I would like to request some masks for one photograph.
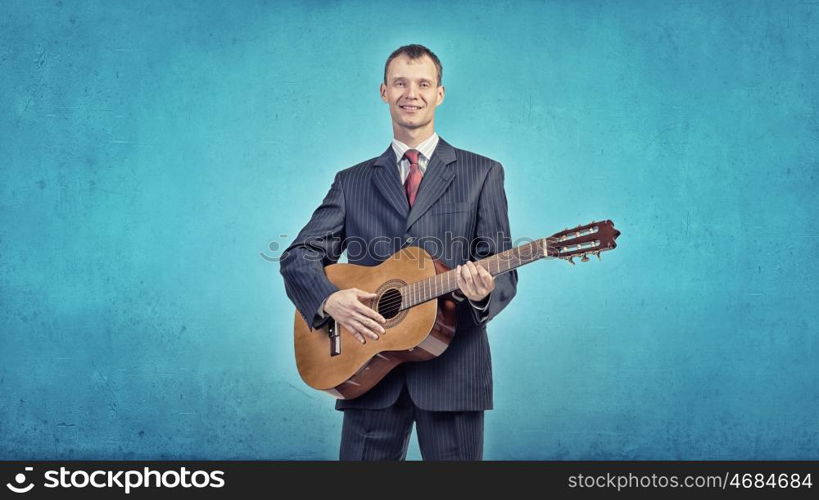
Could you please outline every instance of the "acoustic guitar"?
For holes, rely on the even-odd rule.
[[[363,303],[379,312],[387,320],[379,340],[361,344],[332,320],[323,328],[311,330],[297,310],[295,316],[295,351],[297,367],[301,377],[310,386],[341,399],[351,399],[362,395],[378,383],[392,369],[404,362],[430,360],[444,353],[455,333],[457,299],[451,294],[458,289],[455,273],[420,247],[412,246],[400,250],[376,267],[342,263],[329,265],[324,268],[327,278],[340,289],[357,288],[378,295]],[[558,232],[551,236],[530,242],[475,262],[495,276],[540,259],[553,258],[566,260],[573,264],[576,257],[585,262],[593,254],[599,258],[601,252],[614,249],[619,232],[609,219]]]

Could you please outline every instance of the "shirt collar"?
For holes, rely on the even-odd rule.
[[[393,150],[396,155],[396,162],[399,163],[408,149],[415,149],[419,151],[423,157],[429,160],[436,148],[439,141],[439,136],[434,131],[431,136],[414,148],[411,148],[402,142],[394,138],[391,144]]]

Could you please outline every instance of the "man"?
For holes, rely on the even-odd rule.
[[[424,460],[482,460],[484,410],[492,409],[492,379],[486,324],[510,302],[516,293],[517,273],[513,271],[494,276],[472,262],[511,248],[502,165],[488,158],[450,146],[434,132],[434,111],[444,100],[441,63],[436,55],[422,45],[410,45],[399,48],[388,57],[379,94],[390,110],[394,139],[383,154],[337,173],[331,189],[310,220],[281,257],[281,270],[288,295],[308,324],[317,329],[332,318],[360,342],[378,342],[384,318],[359,300],[376,296],[355,288],[340,290],[327,280],[322,267],[336,262],[346,248],[349,263],[375,266],[403,247],[416,244],[458,272],[459,300],[456,333],[447,350],[434,360],[401,364],[367,393],[353,400],[338,400],[336,408],[344,411],[340,456],[342,460],[404,460],[413,422],[417,429],[420,449]],[[370,243],[377,240],[383,244],[359,252],[361,245],[346,247],[346,241]],[[393,247],[384,251],[385,235]]]

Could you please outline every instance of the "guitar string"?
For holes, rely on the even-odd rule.
[[[392,297],[376,305],[381,310],[397,307],[402,310],[401,305],[410,294],[422,291],[426,295],[425,289],[429,288],[431,290],[440,288],[437,284],[443,281],[441,277],[446,273],[442,273],[426,279],[427,283],[421,284],[424,280],[418,281],[399,287],[408,289],[403,293],[399,293],[397,297]],[[518,265],[512,267],[502,272],[506,272],[517,267],[533,262],[539,258],[550,259],[557,258],[549,255],[549,250],[554,250],[557,246],[549,245],[549,241],[557,241],[553,238],[545,238],[546,244],[547,252],[545,257],[539,257],[524,263],[524,260],[537,254],[540,246],[533,243],[528,244],[527,253],[522,255],[521,249],[525,246],[516,247],[510,250],[517,250],[517,255],[509,254],[520,262]],[[410,305],[411,307],[433,299],[448,292],[436,293],[436,296],[427,299]],[[409,289],[409,287],[415,287],[415,290]],[[458,287],[450,291],[459,290]],[[494,255],[486,258],[491,259]],[[417,290],[420,286],[421,290]]]
[[[523,246],[512,248],[518,252],[513,252],[508,260],[512,261],[513,257],[521,263],[502,272],[506,272],[510,270],[535,261],[541,258],[555,258],[548,255],[548,250],[553,250],[557,247],[549,245],[549,239],[546,239],[546,243],[547,252],[545,257],[538,257],[525,263],[524,260],[538,254],[541,247],[540,245],[528,244],[527,253],[523,255],[519,249],[525,248]],[[382,310],[398,306],[400,311],[400,306],[409,293],[399,293],[397,297],[392,297],[384,301],[377,304],[379,310]],[[439,278],[446,273],[442,273],[432,277],[432,281],[422,284],[420,289],[425,290],[427,287],[431,288],[438,288],[434,280],[443,281]],[[423,280],[404,285],[402,288],[414,287],[417,289]],[[410,293],[416,293],[421,290],[406,290]],[[431,298],[413,305],[417,305],[436,297]],[[496,256],[491,256],[486,258],[489,259]],[[456,288],[451,291],[460,289]],[[430,281],[430,278],[425,279]],[[447,283],[450,281],[447,278]]]
[[[416,290],[407,290],[405,294],[398,293],[398,297],[392,297],[378,304],[379,309],[391,308],[401,304],[408,295],[412,293],[416,293],[427,288],[431,289],[440,287],[436,284],[436,280],[439,283],[443,281],[441,278],[445,273],[432,276],[432,281],[427,277],[428,282],[420,286],[421,290],[417,290],[419,286],[424,280],[415,282],[405,285],[400,288],[407,288],[415,286]],[[517,255],[511,254],[512,258],[507,259],[510,261],[514,258],[518,259],[519,264],[503,271],[506,272],[514,268],[533,262],[539,258],[550,258],[547,251],[547,257],[539,257],[524,263],[525,259],[529,258],[539,253],[540,246],[529,244],[528,251],[524,255],[520,250],[516,251]],[[553,250],[555,248],[547,244],[547,250]],[[516,250],[524,247],[522,246],[512,249]],[[425,302],[435,297],[417,303]],[[486,259],[490,259],[495,256],[491,256]],[[460,289],[456,288],[452,291]]]

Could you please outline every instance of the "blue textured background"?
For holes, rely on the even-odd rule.
[[[522,269],[518,297],[491,325],[497,408],[487,415],[486,459],[819,459],[817,289],[819,158],[819,3],[806,1],[734,2],[486,2],[469,4],[366,2],[34,2],[3,1],[0,26],[0,458],[170,458],[331,459],[336,457],[341,418],[330,398],[308,389],[298,378],[292,355],[292,306],[285,296],[277,264],[261,258],[288,244],[326,192],[335,171],[383,152],[391,137],[389,113],[376,92],[386,55],[402,43],[425,43],[442,58],[448,97],[438,112],[438,133],[453,144],[497,159],[505,164],[513,237],[538,237],[594,219],[611,218],[623,232],[618,250],[580,266],[544,261]]]

